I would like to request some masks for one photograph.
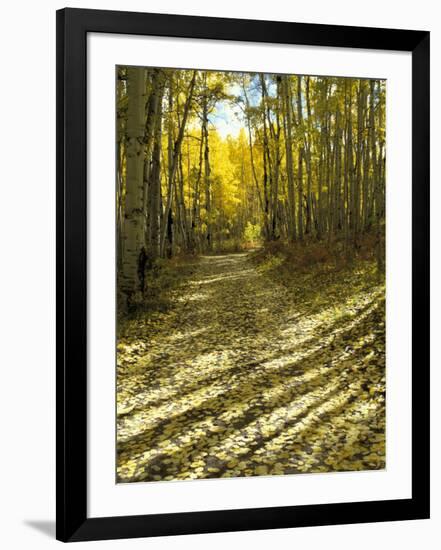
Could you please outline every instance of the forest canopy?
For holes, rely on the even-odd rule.
[[[339,247],[348,258],[356,254],[366,234],[371,237],[379,269],[384,270],[385,163],[385,81],[352,78],[131,67],[119,66],[117,70],[117,218],[118,288],[129,306],[135,295],[144,291],[146,274],[158,258],[168,258],[180,254],[214,253],[225,250],[234,251],[276,241],[291,243],[320,242],[326,247]]]

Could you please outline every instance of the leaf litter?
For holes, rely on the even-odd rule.
[[[342,471],[378,470],[385,468],[385,324],[384,283],[375,277],[373,264],[366,261],[338,272],[314,270],[287,279],[276,275],[281,271],[258,263],[249,253],[201,257],[182,285],[170,291],[171,307],[164,311],[154,311],[123,323],[117,346],[117,482],[160,481]]]

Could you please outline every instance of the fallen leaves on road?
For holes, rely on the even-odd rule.
[[[380,469],[385,468],[385,332],[384,287],[373,275],[373,266],[367,262],[336,273],[301,272],[288,284],[283,284],[271,275],[271,270],[259,269],[246,254],[202,257],[190,279],[180,288],[173,290],[171,309],[125,322],[117,347],[117,482],[174,480]]]

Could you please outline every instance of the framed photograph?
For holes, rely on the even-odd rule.
[[[429,518],[429,32],[73,9],[57,11],[57,539],[75,541]]]

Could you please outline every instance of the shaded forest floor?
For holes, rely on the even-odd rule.
[[[201,257],[174,268],[183,272],[182,283],[170,291],[170,307],[137,316],[120,324],[118,348],[117,405],[117,475],[120,482],[229,477],[375,469],[385,468],[385,337],[384,282],[377,278],[372,260],[358,260],[352,265],[335,268],[323,263],[308,269],[288,269],[283,253],[254,252]]]

